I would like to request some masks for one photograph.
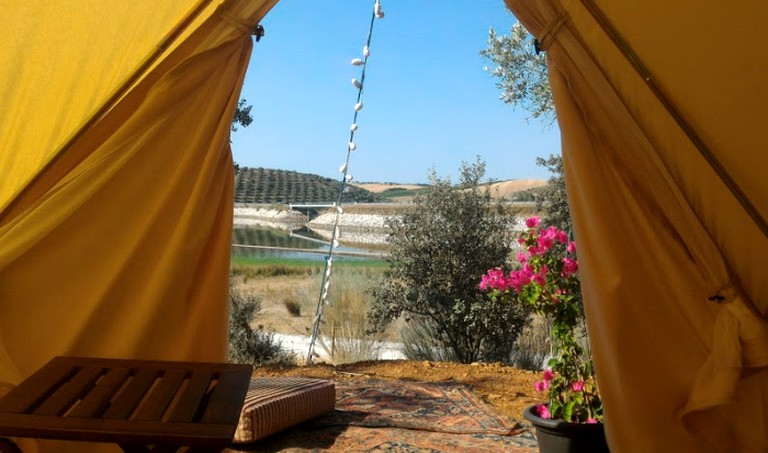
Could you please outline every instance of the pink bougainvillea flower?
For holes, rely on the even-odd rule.
[[[534,387],[535,391],[540,392],[542,392],[546,390],[545,383],[545,381],[538,381],[534,383]]]
[[[586,421],[587,424],[595,424],[599,423],[596,419],[592,418],[588,418]]]
[[[536,411],[539,417],[543,418],[544,419],[551,419],[551,415],[546,405],[537,405],[536,407]]]
[[[580,392],[584,390],[584,385],[585,385],[584,381],[577,381],[573,383],[572,382],[572,387],[573,391],[578,392]]]
[[[530,245],[527,249],[528,253],[531,257],[535,257],[540,254],[546,251],[539,246],[537,245]]]
[[[549,369],[545,369],[543,373],[543,379],[546,381],[552,381],[554,378],[554,373]]]
[[[568,243],[567,247],[567,251],[570,253],[575,253],[576,249],[576,243],[572,241]]]
[[[556,239],[559,243],[564,244],[568,242],[568,235],[562,230],[558,230],[556,235]]]
[[[549,239],[554,240],[556,239],[560,230],[553,226],[548,227],[542,231],[541,236]]]
[[[574,274],[578,271],[578,264],[577,260],[566,257],[562,258],[563,266],[561,275],[566,278]]]
[[[481,290],[488,290],[493,289],[501,291],[505,291],[510,287],[510,282],[503,270],[499,268],[487,270],[487,273],[482,276],[480,284],[478,285]]]
[[[518,262],[523,263],[524,263],[527,261],[528,257],[526,253],[522,252],[521,252],[517,254],[517,258]]]
[[[538,247],[540,252],[541,253],[545,252],[550,249],[554,246],[554,239],[546,236],[540,236],[537,240]]]
[[[509,283],[512,288],[518,293],[523,289],[523,287],[530,283],[532,273],[524,268],[524,269],[510,272]]]
[[[529,228],[534,228],[538,226],[540,222],[540,217],[538,216],[534,216],[527,218],[525,221],[526,226]]]

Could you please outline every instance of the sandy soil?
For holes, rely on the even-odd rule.
[[[362,362],[335,366],[323,364],[318,364],[308,367],[304,366],[286,367],[257,367],[253,374],[259,376],[300,376],[344,380],[367,378],[390,380],[421,381],[437,382],[442,381],[451,381],[465,384],[471,387],[474,393],[496,409],[498,413],[518,420],[522,419],[523,410],[527,407],[540,402],[540,395],[533,390],[533,382],[539,378],[535,373],[499,364],[473,364],[467,365],[454,363],[407,361],[391,361]]]

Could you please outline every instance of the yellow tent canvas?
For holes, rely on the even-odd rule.
[[[0,380],[5,388],[16,384],[57,354],[158,359],[222,361],[226,358],[228,304],[227,299],[231,234],[233,165],[229,148],[229,131],[252,46],[252,30],[276,1],[153,1],[109,2],[89,1],[15,1],[4,4],[0,77],[0,144],[0,358]]]
[[[768,98],[763,79],[768,70],[761,22],[768,17],[768,5],[761,2],[738,2],[725,5],[713,2],[613,2],[602,0],[507,0],[509,7],[545,48],[562,139],[565,176],[579,250],[584,297],[599,383],[604,397],[607,437],[613,451],[768,451],[768,399],[768,325],[764,317],[768,306],[768,280],[763,262],[768,254],[768,187],[762,174],[766,159],[761,139]]]

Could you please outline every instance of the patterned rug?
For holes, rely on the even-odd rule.
[[[305,452],[493,452],[535,453],[539,450],[531,429],[495,413],[492,408],[481,401],[465,386],[449,383],[432,383],[368,380],[353,382],[336,382],[336,410],[324,416],[240,450],[231,451],[300,453]]]

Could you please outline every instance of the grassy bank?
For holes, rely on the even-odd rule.
[[[267,277],[271,276],[310,275],[318,274],[324,270],[325,262],[317,260],[276,257],[272,256],[249,256],[233,255],[231,262],[231,271],[233,276],[260,276]],[[384,260],[376,259],[361,260],[357,259],[346,259],[342,257],[335,257],[334,262],[334,269],[370,269],[376,271],[383,271],[387,265]]]

